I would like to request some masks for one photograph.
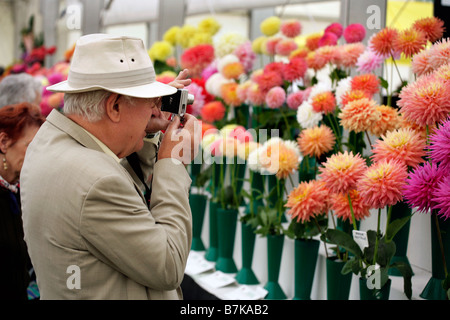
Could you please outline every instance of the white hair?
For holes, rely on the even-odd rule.
[[[1,108],[7,105],[16,104],[24,102],[35,103],[37,102],[37,98],[41,98],[42,86],[39,80],[30,75],[26,73],[20,73],[18,74],[12,74],[5,77],[0,83],[0,108]]]

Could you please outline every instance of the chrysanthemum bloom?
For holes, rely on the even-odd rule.
[[[346,44],[339,47],[340,53],[340,60],[339,58],[340,65],[346,68],[350,68],[355,67],[357,63],[359,58],[365,51],[365,47],[362,43],[358,42],[356,43]]]
[[[312,97],[312,101],[311,103],[315,112],[321,112],[325,114],[332,113],[333,113],[336,108],[336,100],[334,94],[330,91],[325,91],[327,92],[320,93]]]
[[[200,77],[201,73],[214,59],[214,47],[208,44],[200,45],[185,50],[182,55],[180,61],[181,67],[189,69],[190,76],[194,78],[196,77]]]
[[[431,50],[424,50],[413,56],[411,63],[412,71],[419,77],[430,73],[434,71],[434,69],[430,61],[430,54]]]
[[[366,35],[366,30],[364,26],[360,24],[356,23],[347,26],[344,30],[343,36],[347,42],[348,43],[362,42],[364,39]]]
[[[362,98],[348,103],[347,105],[342,108],[338,116],[340,118],[340,122],[344,129],[349,131],[360,132],[368,131],[373,124],[381,118],[381,113],[377,109],[377,105],[374,100],[370,100],[366,98]]]
[[[220,58],[228,54],[229,54],[233,53],[235,49],[248,40],[245,36],[239,33],[235,32],[229,32],[224,34],[217,39],[215,41],[215,47],[214,45],[215,53],[217,58]]]
[[[358,72],[363,73],[371,73],[382,66],[384,59],[382,56],[369,49],[369,50],[364,51],[358,58],[357,63],[356,61],[357,70]]]
[[[307,37],[305,41],[305,44],[307,48],[311,51],[315,51],[319,46],[318,44],[323,34],[321,33],[316,33],[308,36]]]
[[[169,57],[173,55],[174,49],[174,48],[170,42],[166,41],[156,41],[151,47],[148,51],[150,57],[152,61],[158,60],[163,62]]]
[[[389,27],[387,27],[376,33],[371,39],[370,47],[373,51],[383,56],[389,56],[394,53],[393,45],[394,41],[398,38],[399,33],[397,29]]]
[[[325,32],[323,36],[320,39],[318,43],[318,46],[321,47],[326,46],[328,45],[333,46],[337,45],[338,39],[338,38],[335,33],[329,32]]]
[[[298,47],[297,43],[292,39],[288,38],[289,39],[283,39],[277,43],[275,49],[275,53],[281,56],[283,56],[288,57],[292,51],[296,50]]]
[[[434,208],[438,203],[434,201],[435,190],[444,179],[446,176],[446,169],[433,163],[425,162],[424,164],[415,168],[409,175],[407,181],[407,185],[405,186],[404,195],[405,200],[411,207],[415,207],[422,212],[426,212]]]
[[[308,67],[306,61],[302,58],[296,57],[298,58],[292,58],[288,63],[284,64],[283,63],[283,67],[282,71],[284,80],[291,82],[296,81],[294,80],[302,79],[305,75]]]
[[[292,19],[281,22],[280,30],[283,35],[289,38],[294,38],[301,34],[302,27],[299,21]]]
[[[226,83],[222,85],[222,89],[221,87],[222,92],[221,96],[226,104],[234,107],[237,106],[241,105],[243,102],[239,97],[237,94],[236,89],[237,91],[238,84],[234,82],[229,82],[231,83]]]
[[[440,18],[434,17],[428,17],[422,18],[417,20],[413,23],[412,28],[423,32],[428,40],[432,43],[440,39],[443,35],[445,30],[444,23]]]
[[[293,93],[292,93],[287,96],[287,104],[290,109],[297,110],[299,106],[303,103],[304,99],[304,92],[302,91],[298,91]]]
[[[433,208],[435,210],[439,210],[437,214],[446,220],[450,217],[450,174],[447,173],[447,176],[441,180],[433,192],[433,196],[432,201],[436,203]]]
[[[435,78],[433,74],[425,75],[419,78],[414,82],[409,84],[401,90],[397,104],[400,108],[400,111],[407,119],[412,121],[423,127],[433,125],[445,120],[450,112],[450,81],[442,82]]]
[[[253,69],[254,63],[256,59],[256,54],[252,49],[252,45],[250,41],[246,41],[246,42],[240,45],[234,50],[233,54],[237,56],[239,59],[244,68],[245,72],[249,73]]]
[[[423,157],[426,155],[426,141],[416,132],[411,129],[402,128],[397,130],[389,131],[378,140],[375,143],[372,150],[373,154],[371,157],[374,161],[390,160],[394,160],[403,164],[409,167],[415,167],[424,161]]]
[[[319,169],[320,173],[319,176],[331,192],[336,193],[342,193],[347,194],[350,190],[355,189],[358,181],[363,175],[367,168],[365,160],[358,154],[355,155],[351,152],[345,151],[344,153],[340,152],[329,157],[323,165]]]
[[[406,184],[406,180],[408,176],[407,169],[401,162],[382,160],[371,165],[366,171],[358,183],[357,188],[365,202],[372,208],[378,209],[394,205],[403,199],[403,192]]]
[[[292,218],[301,223],[309,222],[312,218],[326,213],[327,207],[328,192],[321,181],[314,180],[307,182],[302,182],[295,188],[291,192],[288,197],[285,207],[290,209],[287,212]]]
[[[281,74],[274,72],[265,72],[255,77],[254,80],[262,91],[267,91],[276,86],[279,86],[283,85],[283,79]]]
[[[271,88],[267,93],[266,98],[265,96],[265,101],[268,107],[272,109],[277,109],[281,107],[284,103],[286,100],[286,93],[284,89],[278,86]]]
[[[226,111],[226,109],[222,102],[218,101],[214,101],[208,103],[204,105],[201,111],[201,117],[204,121],[212,123],[223,119]]]
[[[338,38],[339,39],[343,34],[344,29],[342,25],[339,23],[333,23],[326,27],[324,32],[331,32],[335,34]]]
[[[445,167],[450,171],[450,118],[449,118],[441,124],[439,126],[433,133],[429,135],[429,139],[430,143],[429,148],[429,154],[433,162],[438,163],[440,166]]]
[[[446,39],[439,40],[435,43],[433,45],[430,50],[430,55],[429,60],[433,69],[436,70],[443,65],[448,64],[450,61],[450,38],[446,38]]]
[[[324,125],[320,125],[312,128],[307,128],[302,130],[297,140],[300,149],[303,155],[318,158],[324,154],[332,150],[335,144],[336,138],[332,131],[328,126]]]
[[[210,35],[214,35],[220,30],[221,26],[217,20],[215,18],[211,17],[207,17],[207,18],[201,20],[198,25],[198,29],[201,31],[209,33]]]
[[[267,55],[273,56],[276,54],[276,50],[277,44],[283,39],[280,37],[275,36],[267,39],[265,43],[265,47],[263,49],[263,53]]]
[[[379,137],[386,134],[387,132],[400,128],[400,118],[398,113],[396,109],[392,107],[384,105],[379,105],[381,106],[377,106],[377,110],[381,113],[381,117],[379,121],[375,122],[373,126],[368,129],[369,133]]]
[[[359,191],[355,190],[351,190],[346,194],[340,193],[331,195],[331,210],[333,210],[335,216],[342,219],[342,221],[348,221],[352,222],[352,215],[351,210],[353,210],[355,220],[359,221],[364,219],[370,216],[370,206],[366,202],[360,195]],[[348,195],[350,195],[350,199],[352,204],[352,208],[350,208],[350,204],[348,200]]]
[[[408,28],[399,32],[398,37],[394,41],[393,46],[394,50],[402,52],[408,59],[425,48],[427,41],[425,34],[421,31],[416,30],[412,28]]]
[[[181,29],[181,27],[177,26],[171,26],[163,35],[163,39],[164,41],[168,41],[170,43],[174,46],[177,44],[177,35],[178,33]]]
[[[279,17],[275,16],[273,16],[266,18],[260,25],[260,29],[262,33],[266,36],[272,36],[279,32],[280,31],[281,21]]]
[[[250,103],[254,106],[261,106],[263,105],[265,101],[265,97],[267,93],[267,91],[262,91],[257,83],[252,83],[249,87],[247,91],[247,97]]]
[[[372,73],[368,73],[364,74],[358,75],[352,78],[351,85],[352,90],[361,90],[366,92],[371,95],[377,94],[379,92],[380,88],[380,81],[378,77],[374,74]]]
[[[345,106],[350,102],[364,98],[371,99],[372,97],[372,95],[371,95],[365,91],[361,90],[351,90],[351,89],[341,95],[341,105],[344,106]]]
[[[304,101],[298,108],[296,118],[301,128],[310,128],[316,126],[322,120],[323,116],[323,114],[314,111],[312,106],[308,101]]]

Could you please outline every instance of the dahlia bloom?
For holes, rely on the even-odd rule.
[[[312,128],[307,128],[301,131],[297,141],[302,154],[312,157],[319,158],[324,154],[332,150],[334,145],[336,141],[336,137],[332,131],[328,126],[324,125],[320,125]]]
[[[353,153],[345,151],[344,153],[340,152],[329,157],[325,163],[319,169],[320,173],[319,176],[324,182],[327,188],[334,193],[342,193],[346,194],[351,190],[356,189],[358,180],[361,179],[367,168],[366,162],[359,154],[353,155]]]
[[[267,93],[267,91],[262,91],[257,83],[252,83],[247,90],[247,97],[250,103],[255,106],[261,106],[263,105],[265,101],[265,97]]]
[[[185,68],[189,69],[190,75],[192,78],[200,77],[202,72],[214,59],[214,47],[208,44],[199,45],[191,48],[186,49],[181,56],[180,63],[182,68],[185,69]]]
[[[342,99],[343,95],[347,93],[347,91],[351,90],[351,81],[352,77],[346,77],[348,78],[341,79],[337,84],[335,92],[336,100],[338,105],[342,105]]]
[[[402,89],[397,104],[400,108],[400,112],[408,119],[424,127],[427,125],[433,125],[442,121],[445,120],[450,112],[450,81],[440,81],[432,74],[428,75],[425,75],[419,78],[414,82],[409,84]]]
[[[326,66],[327,61],[323,59],[317,59],[317,52],[315,51],[310,51],[305,59],[309,68],[314,69],[312,70],[317,71],[321,69]]]
[[[364,98],[371,99],[372,97],[372,95],[371,95],[365,91],[361,90],[351,90],[351,89],[341,95],[341,105],[344,106],[345,106],[350,102]]]
[[[434,188],[432,201],[437,204],[432,208],[440,211],[436,213],[447,220],[450,216],[450,175],[447,171],[447,176],[440,181],[435,189]]]
[[[322,120],[323,116],[323,114],[314,111],[312,106],[308,101],[304,101],[298,108],[297,111],[296,118],[301,128],[310,128],[316,126]]]
[[[434,73],[436,79],[444,81],[450,81],[450,62],[444,65],[443,65],[437,69]]]
[[[434,69],[432,65],[430,60],[431,54],[431,50],[424,50],[418,53],[413,57],[411,62],[412,70],[418,77],[428,74],[434,71]]]
[[[338,39],[337,35],[335,33],[329,32],[325,32],[323,36],[320,39],[318,43],[318,46],[321,47],[326,46],[328,45],[333,46],[337,45]]]
[[[166,41],[156,41],[151,47],[148,51],[150,57],[152,61],[158,60],[164,62],[168,58],[173,55],[174,51],[174,47],[173,46],[170,42]]]
[[[364,26],[360,24],[356,23],[355,24],[351,24],[347,26],[344,30],[344,31],[343,35],[348,44],[349,43],[362,42],[364,39],[366,35],[366,30]]]
[[[275,72],[279,74],[282,74],[284,67],[284,63],[282,62],[271,62],[267,64],[264,67],[263,71],[266,72]]]
[[[198,27],[199,30],[203,32],[205,32],[213,36],[214,35],[221,29],[221,25],[219,23],[215,18],[211,17],[207,17],[199,22]]]
[[[212,124],[204,122],[200,120],[201,129],[202,131],[202,135],[201,133],[202,141],[207,135],[211,134],[214,134],[219,133],[219,130]]]
[[[411,28],[410,29],[406,29],[399,32],[398,37],[394,40],[393,45],[394,50],[401,52],[405,55],[405,57],[409,58],[416,54],[425,48],[427,41],[426,35],[421,31]]]
[[[291,192],[288,197],[285,207],[290,209],[287,212],[291,217],[299,222],[304,223],[309,221],[315,217],[326,213],[327,209],[328,192],[321,181],[313,180],[308,182],[302,182],[295,188]]]
[[[279,41],[276,45],[275,49],[275,53],[281,56],[283,56],[288,57],[291,53],[292,52],[298,48],[298,47],[297,43],[292,39],[288,38],[287,39],[283,39]]]
[[[335,46],[327,45],[319,48],[315,51],[315,60],[317,64],[323,68],[326,64],[330,63],[334,63],[335,64],[339,59],[340,54],[339,47]]]
[[[362,53],[358,58],[357,63],[356,61],[357,70],[358,72],[363,73],[372,73],[382,65],[384,61],[384,58],[380,55],[369,49]]]
[[[406,166],[405,166],[400,162],[388,160],[384,160],[375,163],[368,168],[361,179],[359,180],[357,188],[359,191],[361,196],[371,208],[378,209],[394,205],[403,199],[403,193],[408,175]]]
[[[440,67],[445,64],[448,64],[450,61],[450,38],[446,38],[446,39],[439,40],[435,43],[433,45],[430,50],[430,55],[429,60],[434,70],[438,69]]]
[[[385,135],[381,135],[381,139],[377,140],[372,149],[373,155],[370,157],[376,162],[384,160],[393,160],[403,164],[409,167],[415,167],[424,161],[423,157],[426,155],[426,141],[416,132],[411,129],[402,128],[397,130],[389,131]]]
[[[224,66],[222,70],[222,74],[223,74],[225,78],[229,79],[233,79],[237,80],[243,73],[244,75],[245,70],[243,66],[240,61],[238,62],[236,62],[230,63]]]
[[[212,123],[223,119],[225,115],[226,109],[222,102],[218,101],[213,101],[204,105],[200,112],[201,117],[204,121]]]
[[[381,118],[381,114],[377,109],[377,105],[375,101],[366,98],[362,98],[351,102],[341,109],[341,113],[339,113],[340,122],[343,127],[348,131],[361,132],[368,131],[373,124]]]
[[[228,32],[228,33],[223,34],[220,38],[215,41],[214,47],[217,59],[218,58],[220,58],[228,54],[230,54],[234,52],[234,50],[248,40],[246,37],[239,33],[232,32]]]
[[[421,31],[425,34],[427,40],[432,43],[440,39],[443,35],[445,30],[444,23],[440,18],[434,17],[430,17],[422,18],[417,20],[413,23],[412,28]]]
[[[254,63],[256,59],[256,54],[252,49],[252,44],[250,41],[246,41],[240,45],[234,50],[233,54],[237,56],[243,66],[246,73],[251,72],[252,68],[253,70]]]
[[[335,216],[339,217],[344,221],[352,221],[352,215],[351,210],[353,210],[355,220],[359,221],[364,219],[370,216],[370,206],[366,202],[361,196],[358,190],[351,190],[346,194],[340,193],[331,195],[331,210],[333,210]],[[350,195],[351,202],[352,204],[352,208],[350,208],[350,204],[348,200],[348,195]]]
[[[346,44],[339,47],[340,53],[339,65],[340,65],[346,68],[351,68],[355,66],[359,60],[359,58],[365,51],[365,47],[362,43],[358,42],[356,43]]]
[[[263,48],[263,53],[267,55],[274,56],[276,53],[276,48],[278,44],[282,39],[283,38],[275,36],[269,38],[265,41],[265,45]]]
[[[280,31],[281,21],[277,16],[273,16],[266,18],[260,25],[260,29],[262,33],[266,36],[272,36],[279,32]]]
[[[429,152],[430,157],[434,163],[439,163],[439,166],[445,167],[450,170],[450,118],[446,118],[448,119],[442,123],[429,137],[430,144],[428,154]]]
[[[307,37],[305,41],[306,42],[305,44],[306,46],[310,51],[314,51],[319,48],[319,46],[318,44],[323,34],[321,33],[316,33],[308,36]]]
[[[286,93],[283,88],[282,88],[278,86],[271,88],[267,93],[265,99],[265,101],[268,107],[272,109],[277,109],[281,107],[284,103],[286,100]]]
[[[301,34],[302,27],[299,21],[292,19],[289,20],[281,22],[280,30],[283,35],[289,38],[294,38]]]
[[[290,109],[297,110],[299,106],[303,103],[304,99],[304,92],[302,91],[297,91],[293,93],[292,93],[287,96],[287,104]]]
[[[332,113],[333,113],[336,107],[336,100],[334,95],[331,91],[327,91],[325,92],[319,93],[312,97],[311,103],[315,112],[321,112],[325,114]]]
[[[263,72],[262,74],[258,75],[254,78],[254,82],[256,82],[261,90],[263,91],[267,91],[276,86],[280,86],[283,85],[283,79],[281,74],[274,72]]]
[[[192,37],[194,37],[198,30],[196,27],[188,24],[184,24],[178,31],[176,35],[176,43],[182,47],[183,49],[189,48],[190,41]]]
[[[295,81],[296,80],[304,78],[305,75],[308,67],[306,61],[302,58],[296,57],[298,58],[292,58],[288,63],[284,64],[283,65],[282,73],[283,75],[284,80],[291,82]]]
[[[363,74],[355,76],[351,81],[351,88],[354,90],[361,90],[366,92],[370,95],[373,95],[379,92],[380,88],[380,81],[378,77],[374,74],[372,73],[365,73],[367,74]]]
[[[181,27],[177,26],[171,26],[163,35],[163,41],[167,41],[173,45],[174,47],[177,43],[177,35],[178,33],[181,29]]]
[[[370,48],[375,52],[382,56],[386,57],[391,55],[394,51],[393,46],[394,41],[398,38],[399,34],[398,30],[390,27],[386,27],[374,35],[371,39],[370,44]]]
[[[248,90],[252,83],[250,80],[247,80],[242,83],[238,84],[238,86],[236,89],[236,93],[241,101],[246,102],[248,101]]]
[[[424,212],[431,210],[440,203],[435,201],[436,188],[438,188],[440,184],[448,175],[448,170],[441,166],[426,161],[423,165],[417,167],[410,173],[405,187],[404,194],[405,201],[412,207],[416,207],[419,211]]]
[[[387,132],[400,128],[400,118],[398,113],[396,109],[392,107],[384,105],[381,105],[376,107],[380,113],[381,117],[379,121],[375,122],[373,126],[368,129],[369,133],[379,137],[386,134]]]
[[[330,32],[334,33],[339,39],[343,34],[344,30],[343,26],[339,23],[333,23],[326,27],[324,32]]]
[[[261,37],[258,37],[251,42],[251,46],[252,50],[255,54],[262,54],[262,48],[265,43],[265,41],[268,39],[264,36],[259,36]]]
[[[299,149],[296,143],[292,144],[292,145],[279,138],[271,138],[261,147],[259,156],[262,170],[271,174],[275,174],[278,179],[285,179],[297,169],[301,158]]]

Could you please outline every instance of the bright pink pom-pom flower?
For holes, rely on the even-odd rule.
[[[337,45],[338,38],[335,33],[329,32],[325,32],[323,36],[320,39],[318,44],[320,48],[321,47],[328,45],[334,46],[332,45]]]
[[[339,23],[333,23],[327,27],[324,31],[325,33],[330,32],[334,33],[337,37],[339,39],[343,34],[344,29],[342,25]]]
[[[287,100],[287,104],[290,109],[297,110],[299,106],[303,103],[304,99],[304,92],[302,91],[298,91],[288,95]]]
[[[364,39],[366,35],[366,31],[363,25],[356,23],[355,24],[351,24],[346,27],[343,34],[344,37],[348,44],[349,43],[362,42]]]

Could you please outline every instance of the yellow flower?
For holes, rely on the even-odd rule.
[[[191,25],[184,25],[179,31],[177,34],[176,41],[182,48],[188,48],[190,43],[190,40],[194,37],[197,32],[197,28]]]
[[[275,16],[271,17],[267,18],[261,23],[260,28],[261,32],[265,35],[268,36],[272,36],[279,32],[281,23],[281,19]]]
[[[188,47],[191,48],[198,45],[205,44],[212,44],[213,42],[211,34],[204,32],[196,32],[189,41],[189,43]]]
[[[258,37],[252,41],[252,50],[257,54],[262,54],[263,46],[266,40],[266,38],[265,36],[262,36]]]
[[[181,29],[179,26],[173,26],[166,31],[163,36],[163,40],[170,42],[174,47],[177,43],[177,35]]]
[[[212,36],[214,35],[220,30],[221,26],[218,22],[217,20],[212,17],[210,17],[202,20],[198,25],[198,29],[202,32],[204,32],[209,34]]]
[[[164,61],[168,58],[173,55],[173,51],[174,51],[173,47],[170,42],[166,41],[156,41],[151,47],[148,52],[150,57],[152,61],[158,60],[160,61]]]

